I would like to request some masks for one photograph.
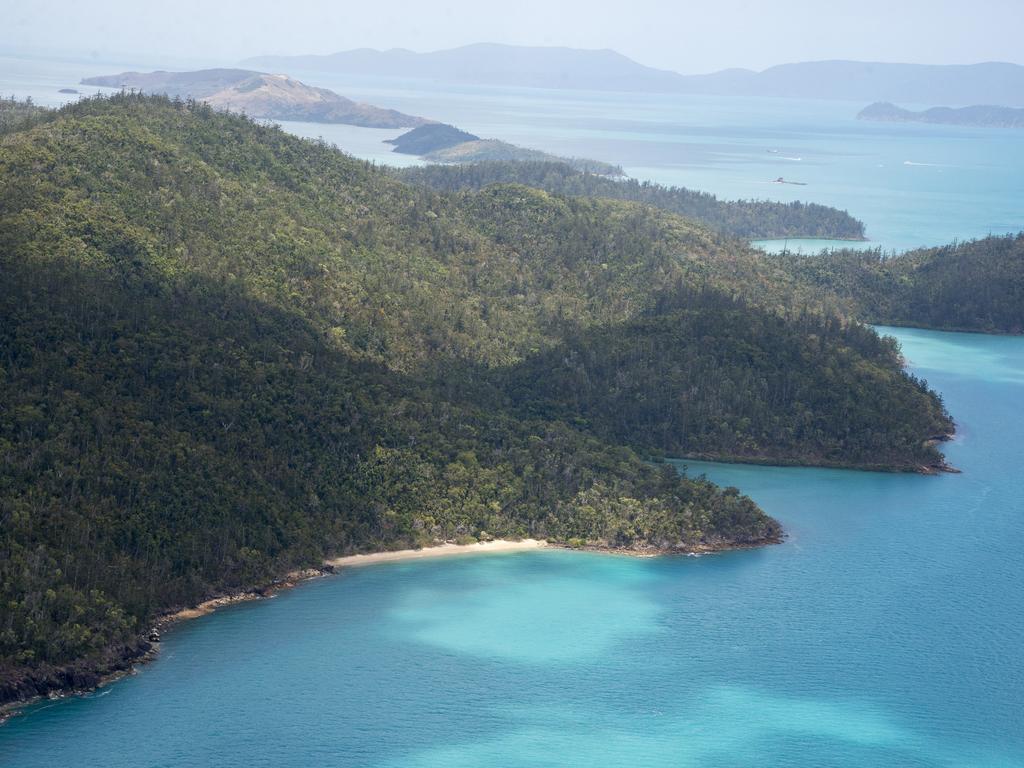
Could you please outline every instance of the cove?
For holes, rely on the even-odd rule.
[[[1024,552],[1024,475],[1021,471],[1020,408],[1024,400],[1024,339],[882,328],[900,339],[911,368],[941,392],[958,423],[958,438],[945,449],[962,474],[941,477],[689,462],[687,470],[742,489],[782,522],[790,535],[781,546],[701,557],[638,559],[557,550],[369,566],[310,583],[268,601],[240,604],[170,631],[159,659],[135,675],[85,697],[38,704],[0,728],[0,765],[21,766],[507,766],[1024,766]]]

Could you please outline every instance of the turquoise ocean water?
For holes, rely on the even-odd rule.
[[[1024,482],[1020,407],[1024,399],[1024,339],[888,329],[900,338],[911,367],[942,392],[960,430],[946,453],[964,474],[926,477],[827,470],[690,463],[689,470],[741,488],[784,523],[789,535],[782,546],[696,558],[639,559],[555,551],[373,566],[304,585],[269,601],[239,605],[172,630],[159,660],[136,675],[85,697],[38,704],[0,728],[0,766],[16,766],[550,766],[1024,766]],[[311,73],[292,73],[357,98],[453,122],[469,130],[552,151],[621,162],[633,176],[702,188],[730,197],[801,198],[840,205],[865,220],[875,242],[895,249],[1024,228],[1024,133],[856,123],[856,104],[446,88],[396,82],[333,82]],[[39,62],[0,58],[0,91],[57,104],[56,90],[84,76],[147,65]],[[341,127],[289,125],[289,129],[324,138],[371,160],[393,159],[377,140],[395,133]],[[778,175],[809,183],[805,188],[767,184]]]

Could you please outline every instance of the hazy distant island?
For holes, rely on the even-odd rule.
[[[582,158],[564,158],[538,150],[520,147],[497,139],[485,139],[447,124],[431,123],[416,128],[398,137],[384,142],[394,145],[394,152],[416,155],[435,163],[474,163],[488,161],[527,161],[564,163],[579,171],[606,176],[624,176],[622,168],[613,164]]]
[[[760,71],[733,68],[706,74],[687,75],[646,66],[612,50],[587,50],[559,47],[533,47],[492,44],[475,44],[452,49],[421,53],[404,49],[376,50],[363,48],[326,55],[256,57],[243,62],[244,66],[281,71],[326,71],[351,75],[413,78],[461,84],[618,91],[778,97],[921,103],[971,104],[990,103],[1024,107],[1024,66],[995,62],[966,65],[926,65],[835,60],[783,64]]]
[[[418,126],[430,122],[424,118],[353,101],[329,90],[310,86],[283,74],[267,74],[251,70],[222,68],[183,72],[154,71],[149,73],[125,72],[113,75],[84,78],[82,84],[139,90],[144,92],[205,101],[214,107],[248,114],[254,117],[272,119],[346,124],[364,127],[397,128]]]
[[[921,111],[914,111],[901,108],[889,102],[876,102],[863,109],[857,114],[857,119],[885,122],[915,122],[950,125],[1011,128],[1024,128],[1024,109],[989,105],[977,105],[959,108],[935,107]]]

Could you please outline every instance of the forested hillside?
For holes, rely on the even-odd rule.
[[[453,166],[436,165],[401,169],[394,172],[404,181],[442,191],[478,190],[497,183],[517,183],[545,190],[560,195],[594,197],[639,202],[693,219],[720,232],[748,239],[795,237],[815,237],[835,239],[864,239],[864,225],[844,211],[813,203],[781,203],[769,201],[724,201],[711,194],[678,187],[668,187],[653,183],[582,172],[564,163],[519,161],[493,161]]]
[[[868,322],[940,329],[1006,333],[1024,333],[1024,233],[918,250],[898,255],[887,256],[879,252],[840,251],[814,256],[777,256],[778,261],[800,282],[817,286],[847,302],[848,309]]]
[[[275,577],[331,555],[469,537],[530,535],[609,546],[680,550],[753,545],[777,540],[780,528],[746,497],[642,460],[646,449],[907,469],[940,457],[920,442],[947,424],[937,398],[901,372],[895,355],[869,332],[832,320],[780,265],[672,214],[632,203],[567,199],[512,184],[453,196],[410,186],[328,147],[198,104],[126,94],[78,102],[0,136],[0,595],[0,700],[90,681],[145,648],[143,633],[154,614]],[[611,363],[589,362],[596,383],[572,401],[579,365],[556,371],[553,360],[605,348]],[[809,399],[804,393],[823,379],[836,388],[876,388],[854,413],[847,398]],[[671,401],[670,425],[687,431],[686,439],[644,434],[662,413],[636,403],[645,398]],[[894,438],[885,455],[870,456],[876,433]],[[736,419],[724,412],[749,396],[753,404]],[[643,358],[628,352],[640,335],[650,345]],[[752,364],[759,378],[720,375]],[[529,383],[547,368],[557,373],[545,387]],[[769,430],[792,425],[776,446]],[[689,354],[703,366],[682,375]]]

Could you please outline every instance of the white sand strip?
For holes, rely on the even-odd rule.
[[[461,555],[483,554],[531,550],[546,547],[547,541],[532,539],[524,539],[519,541],[499,540],[462,545],[450,543],[419,549],[412,549],[346,556],[326,561],[327,565],[338,567],[362,566],[379,563]]]

